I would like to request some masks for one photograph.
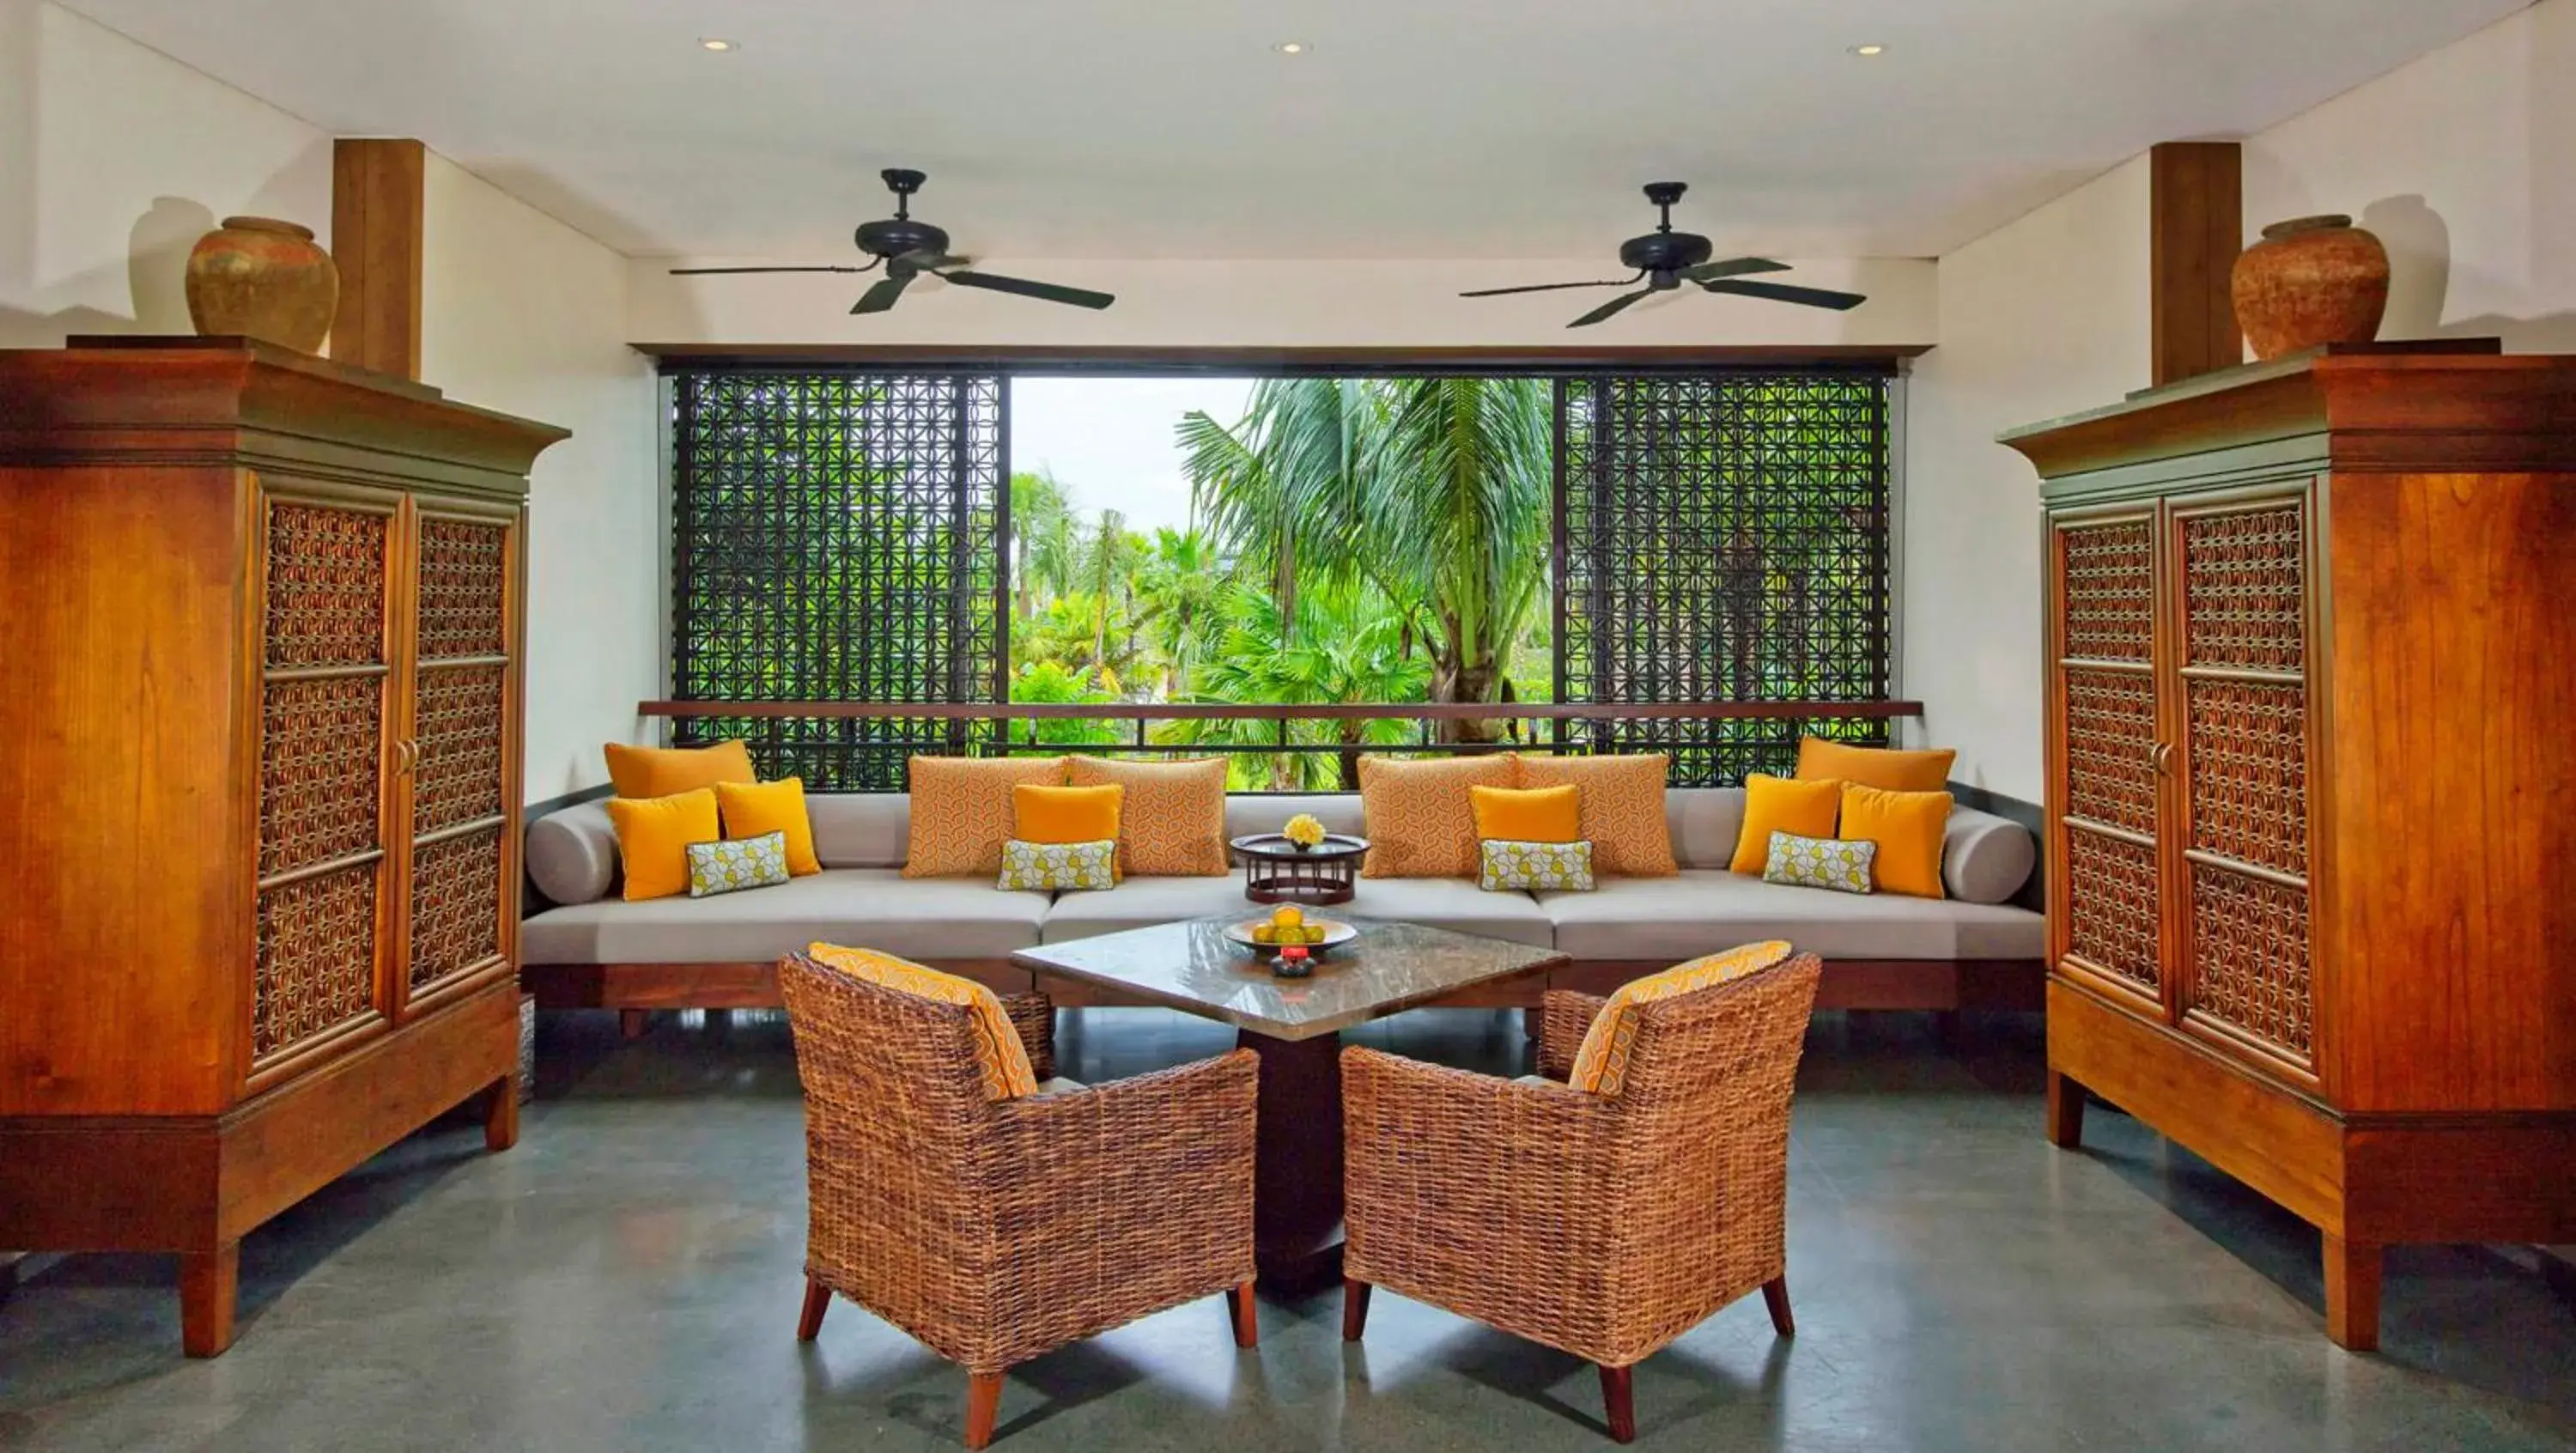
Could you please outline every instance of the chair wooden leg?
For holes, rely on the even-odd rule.
[[[2327,1335],[2337,1345],[2351,1351],[2372,1351],[2377,1349],[2384,1252],[2377,1244],[2354,1242],[2329,1234],[2323,1237],[2323,1257]]]
[[[966,1449],[979,1450],[986,1448],[991,1442],[1005,1374],[997,1372],[970,1374],[963,1440]]]
[[[2080,1146],[2087,1093],[2080,1084],[2052,1069],[2046,1076],[2046,1131],[2048,1139],[2058,1147],[2071,1149]]]
[[[1345,1342],[1356,1342],[1362,1339],[1368,1312],[1372,1287],[1370,1283],[1346,1278],[1344,1284],[1342,1335]]]
[[[508,1150],[516,1144],[519,1131],[519,1101],[517,1076],[515,1072],[497,1081],[488,1091],[484,1111],[484,1130],[488,1152],[496,1153]]]
[[[1252,1349],[1258,1345],[1258,1325],[1253,1281],[1248,1280],[1227,1290],[1226,1296],[1235,1343],[1238,1348]]]
[[[1782,1337],[1791,1337],[1796,1334],[1788,1290],[1784,1275],[1767,1281],[1762,1288],[1763,1298],[1776,1334]]]
[[[797,1331],[797,1339],[802,1343],[816,1340],[830,1305],[832,1294],[829,1288],[813,1277],[808,1276]]]
[[[184,1354],[193,1358],[212,1358],[225,1352],[233,1340],[238,1292],[238,1241],[229,1241],[206,1253],[183,1253],[180,1258],[180,1290]]]
[[[620,1009],[619,1020],[621,1037],[630,1040],[642,1037],[647,1032],[650,1011],[642,1009]]]
[[[1615,1441],[1624,1444],[1634,1441],[1636,1435],[1633,1406],[1632,1369],[1628,1367],[1615,1368],[1605,1365],[1599,1368],[1610,1437]]]

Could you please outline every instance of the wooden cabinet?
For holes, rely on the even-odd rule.
[[[480,1095],[493,1149],[515,1138],[517,866],[524,510],[529,465],[562,431],[445,402],[434,389],[233,339],[79,340],[68,350],[0,353],[0,609],[9,649],[0,726],[13,812],[0,816],[0,859],[18,900],[0,920],[0,1246],[179,1252],[186,1350],[208,1356],[228,1345],[240,1236],[439,1113]]]
[[[2415,1241],[2567,1241],[2576,1227],[2576,756],[2565,745],[2576,714],[2576,508],[2576,359],[2499,356],[2486,344],[2344,349],[2207,376],[2007,437],[2045,476],[2051,1136],[2075,1144],[2087,1091],[2117,1104],[2320,1227],[2325,1240],[2328,1334],[2347,1347],[2375,1346],[2381,1247]]]

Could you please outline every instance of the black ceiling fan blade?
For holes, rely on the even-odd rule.
[[[1680,275],[1683,280],[1691,282],[1702,282],[1751,274],[1790,271],[1789,264],[1758,257],[1742,257],[1715,261],[1684,269]]]
[[[868,289],[851,309],[852,315],[880,313],[892,308],[917,273],[910,271],[890,271],[889,275]]]
[[[1867,301],[1866,296],[1852,293],[1779,284],[1731,280],[1701,282],[1702,289],[1715,293],[1728,293],[1847,312]]]
[[[1654,289],[1649,288],[1626,294],[1613,299],[1570,323],[1569,329],[1593,325],[1607,320],[1638,301],[1652,294]]]
[[[951,283],[1094,309],[1105,309],[1114,303],[1115,295],[998,275],[963,270],[936,274]]]
[[[779,266],[749,266],[693,267],[668,269],[670,275],[705,275],[771,273],[863,273],[871,268],[842,265]]]
[[[1628,286],[1643,277],[1642,273],[1625,279],[1605,280],[1498,288],[1461,292],[1458,296],[1465,298],[1496,296],[1557,290]]]

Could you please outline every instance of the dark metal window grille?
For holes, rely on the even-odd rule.
[[[1880,701],[1891,685],[1889,383],[1885,377],[1808,373],[1572,377],[1558,383],[1557,694],[1563,702]],[[1567,723],[1565,741],[1592,749],[1669,751],[1676,785],[1728,785],[1753,772],[1787,773],[1804,732],[1875,745],[1887,741],[1885,720],[1789,718]]]
[[[673,691],[677,699],[963,703],[998,701],[1008,667],[1004,381],[995,374],[876,374],[844,372],[687,372],[674,377]],[[816,791],[902,790],[910,754],[968,752],[982,745],[993,724],[935,720],[686,718],[682,742],[745,738],[764,776],[800,775]]]

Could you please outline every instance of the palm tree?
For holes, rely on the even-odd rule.
[[[1132,604],[1133,571],[1142,553],[1139,537],[1125,528],[1125,515],[1116,509],[1102,509],[1094,528],[1081,534],[1077,550],[1076,580],[1081,590],[1095,597],[1095,609],[1092,660],[1107,661],[1109,625],[1114,606],[1124,610]]]
[[[1030,620],[1042,598],[1060,595],[1070,587],[1076,564],[1077,528],[1065,491],[1050,473],[1015,472],[1009,478],[1015,620]]]
[[[1258,385],[1246,418],[1230,430],[1197,412],[1178,429],[1195,498],[1220,546],[1252,569],[1266,562],[1283,615],[1296,618],[1299,590],[1321,583],[1374,590],[1404,631],[1419,623],[1430,658],[1429,700],[1484,703],[1504,699],[1509,657],[1544,591],[1553,441],[1550,395],[1541,380],[1459,377],[1409,380],[1283,379]],[[1447,740],[1491,740],[1491,723],[1443,723]]]
[[[1160,527],[1134,577],[1134,592],[1138,603],[1132,623],[1148,631],[1150,651],[1161,672],[1160,693],[1166,696],[1188,689],[1193,669],[1204,654],[1213,634],[1215,607],[1223,585],[1216,552],[1204,532]]]
[[[1383,598],[1365,589],[1322,588],[1303,593],[1293,620],[1262,587],[1240,580],[1223,586],[1213,605],[1220,626],[1213,649],[1194,673],[1191,700],[1232,703],[1301,704],[1354,704],[1419,699],[1430,671],[1428,663],[1401,650],[1401,622]],[[1258,757],[1236,756],[1235,785],[1276,790],[1355,788],[1357,756],[1362,747],[1403,745],[1410,729],[1403,721],[1353,719],[1326,723],[1298,723],[1289,741],[1301,745],[1339,744],[1340,753],[1284,752],[1269,754],[1266,778],[1253,766]],[[1279,741],[1277,723],[1251,720],[1188,720],[1157,728],[1156,740],[1174,744],[1265,747]]]

